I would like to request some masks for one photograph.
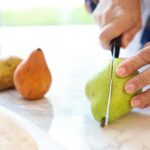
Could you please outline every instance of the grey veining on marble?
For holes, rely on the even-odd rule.
[[[63,145],[66,149],[70,150],[126,150],[149,150],[150,148],[150,126],[149,128],[150,120],[150,111],[149,109],[141,111],[142,110],[135,110],[119,120],[114,123],[113,123],[106,128],[101,128],[99,124],[94,120],[87,115],[76,115],[72,116],[66,115],[61,115],[63,116],[57,118],[55,117],[51,128],[49,132],[52,137],[53,137]],[[63,120],[64,122],[61,121]]]
[[[6,92],[0,92],[0,105],[4,106],[8,109],[14,112],[31,121],[42,129],[46,130],[47,132],[50,127],[51,122],[53,115],[53,111],[52,106],[49,100],[43,98],[42,100],[36,101],[30,101],[24,100],[16,90],[10,90]]]

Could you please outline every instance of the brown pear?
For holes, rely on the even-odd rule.
[[[51,74],[45,59],[43,52],[40,48],[38,48],[31,53],[27,60],[22,61],[22,63],[20,63],[15,71],[14,76],[14,83],[16,88],[25,99],[31,100],[35,100],[40,99],[46,94],[50,87],[51,86],[52,78]]]

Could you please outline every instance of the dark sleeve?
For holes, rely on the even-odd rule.
[[[98,0],[85,0],[85,4],[86,8],[89,12],[93,12],[96,7],[98,3]]]
[[[146,43],[149,42],[150,42],[150,17],[149,17],[144,28],[141,38],[141,42],[140,40],[141,44],[142,48],[141,46],[142,49]]]

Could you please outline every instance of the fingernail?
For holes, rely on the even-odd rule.
[[[124,76],[126,73],[126,69],[124,68],[121,68],[117,69],[117,74],[120,76]]]
[[[131,105],[132,107],[136,107],[140,106],[141,103],[140,100],[136,99],[131,101]]]
[[[129,84],[125,86],[125,91],[129,94],[133,94],[135,91],[135,85],[133,84]]]

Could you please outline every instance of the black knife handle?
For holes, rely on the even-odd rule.
[[[118,37],[114,39],[110,42],[111,49],[111,53],[114,58],[118,58],[120,53],[121,41],[121,36]]]

